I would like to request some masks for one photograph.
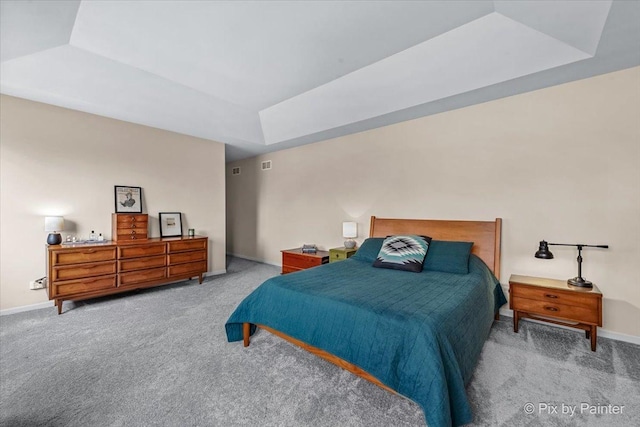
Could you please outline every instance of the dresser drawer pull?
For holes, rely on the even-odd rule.
[[[544,306],[545,310],[556,312],[558,311],[558,308],[554,307],[546,306],[545,308]]]
[[[545,297],[554,299],[559,298],[555,295],[549,294],[545,294]]]
[[[134,231],[133,229],[131,232],[132,235],[135,235],[136,233],[135,229]]]

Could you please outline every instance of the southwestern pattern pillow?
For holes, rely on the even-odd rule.
[[[400,235],[396,236],[390,236],[385,239],[375,261],[372,266],[377,267],[393,269],[416,272],[421,272],[423,268],[423,264],[432,239],[426,236],[410,235]]]

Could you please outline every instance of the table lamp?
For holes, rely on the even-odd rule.
[[[45,231],[50,232],[47,239],[47,244],[52,245],[57,245],[62,242],[62,238],[59,232],[64,230],[64,221],[63,217],[59,216],[51,216],[49,217],[45,217]]]
[[[575,277],[567,280],[567,284],[574,286],[588,288],[594,287],[593,286],[592,282],[584,279],[581,274],[581,267],[583,259],[581,255],[581,252],[584,247],[607,248],[610,246],[606,245],[597,245],[575,244],[569,244],[549,243],[543,240],[539,242],[539,246],[538,251],[535,253],[535,257],[541,259],[553,259],[554,255],[550,252],[548,247],[549,245],[562,246],[574,246],[578,248],[578,255],[577,259],[578,265],[578,275]]]
[[[355,240],[353,238],[357,237],[357,222],[343,222],[343,238],[347,239],[344,243],[344,248],[351,249],[355,248],[356,244]]]

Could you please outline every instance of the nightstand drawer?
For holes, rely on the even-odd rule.
[[[334,262],[346,260],[352,256],[356,253],[356,248],[348,249],[343,247],[341,248],[334,248],[329,250],[330,255],[329,258],[329,262]]]
[[[306,255],[287,253],[283,253],[283,265],[304,269],[316,266],[323,264],[323,258],[304,256]]]
[[[599,324],[598,312],[592,308],[553,303],[551,302],[512,297],[512,309],[544,316],[555,317],[563,319],[591,324]]]
[[[589,294],[583,294],[573,291],[566,291],[535,287],[531,287],[520,285],[512,286],[512,291],[511,292],[512,298],[523,298],[548,302],[558,304],[564,304],[590,308],[592,310],[597,308],[598,300]]]

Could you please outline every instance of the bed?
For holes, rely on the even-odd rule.
[[[472,421],[472,415],[465,391],[499,308],[506,300],[499,284],[501,221],[454,221],[390,219],[371,217],[370,236],[354,256],[344,261],[333,263],[267,280],[242,301],[225,325],[228,340],[250,343],[250,337],[258,328],[262,328],[386,389],[412,399],[422,407],[428,426],[462,425]],[[466,274],[427,270],[419,273],[372,267],[372,262],[385,236],[406,234],[425,235],[440,241],[473,242]]]

